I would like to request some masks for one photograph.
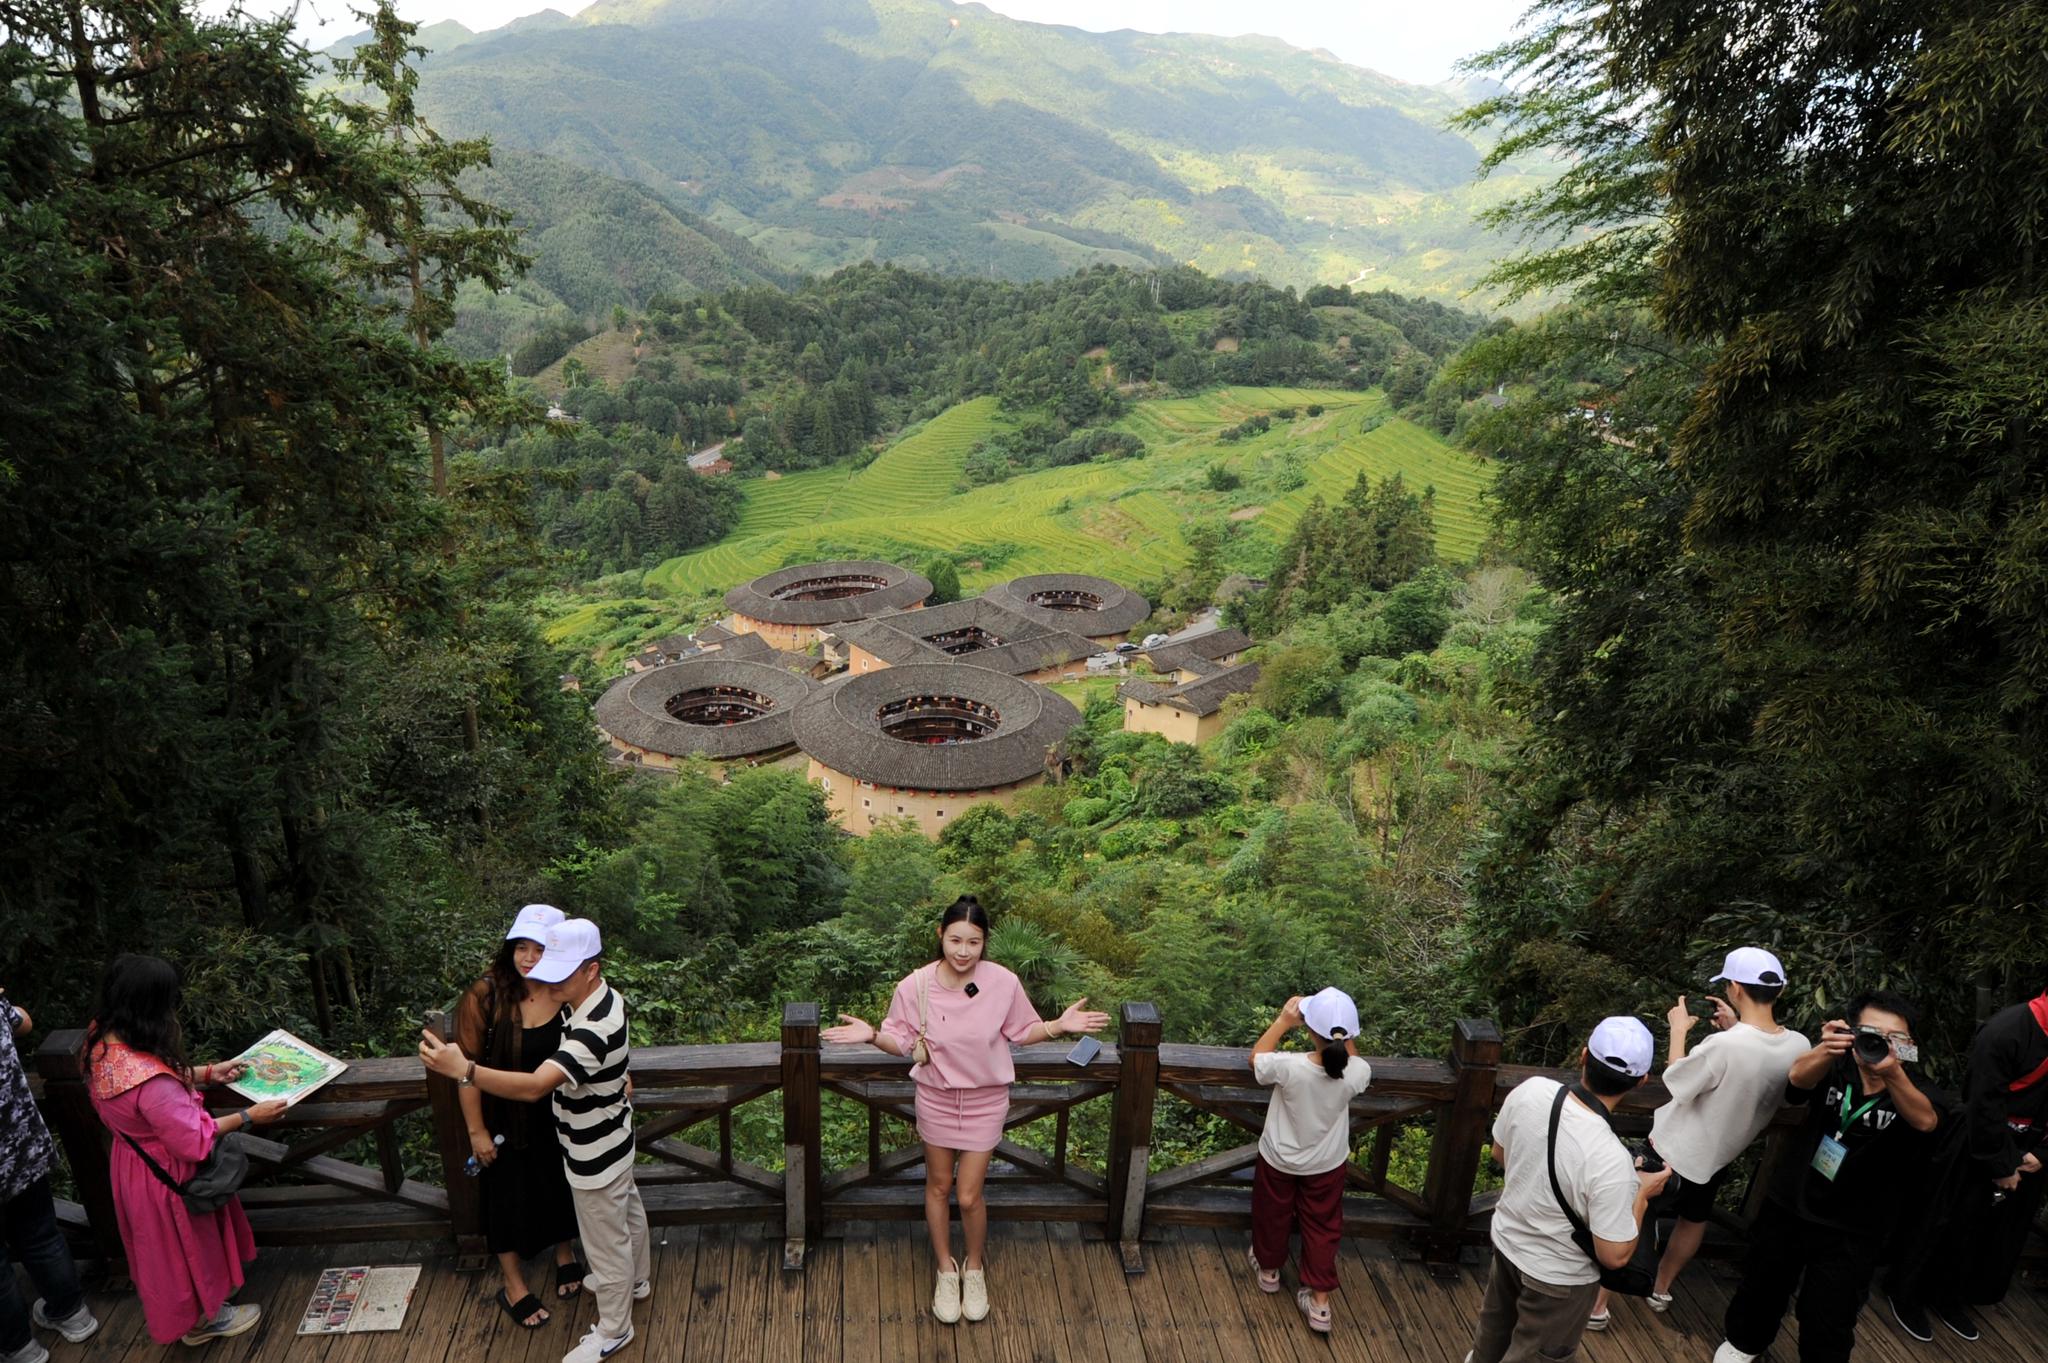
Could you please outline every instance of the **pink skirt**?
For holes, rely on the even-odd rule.
[[[915,1108],[919,1138],[928,1145],[960,1152],[984,1152],[993,1150],[1001,1138],[1009,1103],[1009,1085],[999,1085],[962,1089],[920,1083],[916,1085]]]

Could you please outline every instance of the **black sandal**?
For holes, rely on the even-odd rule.
[[[516,1303],[508,1301],[506,1291],[501,1287],[496,1294],[496,1299],[501,1308],[523,1328],[535,1329],[548,1323],[551,1317],[547,1307],[529,1292]],[[531,1318],[537,1314],[543,1318],[536,1321]]]
[[[558,1300],[568,1300],[581,1294],[583,1290],[583,1283],[588,1271],[586,1265],[579,1261],[572,1261],[565,1264],[556,1264],[556,1287]]]

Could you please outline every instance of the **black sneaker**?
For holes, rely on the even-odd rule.
[[[1893,1296],[1888,1298],[1895,1319],[1902,1330],[1916,1340],[1930,1343],[1933,1339],[1933,1327],[1926,1308]]]
[[[1977,1341],[1980,1337],[1978,1326],[1965,1307],[1958,1305],[1934,1307],[1934,1315],[1954,1333],[1966,1341]]]

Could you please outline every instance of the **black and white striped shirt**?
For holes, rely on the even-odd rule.
[[[623,999],[607,984],[601,984],[577,1009],[565,1011],[561,1043],[550,1061],[568,1076],[553,1092],[553,1110],[570,1187],[590,1190],[607,1186],[631,1165],[634,1156],[632,1110],[625,1093],[629,1046],[626,1009]]]

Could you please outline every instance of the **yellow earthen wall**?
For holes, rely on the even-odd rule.
[[[896,790],[882,785],[866,785],[811,758],[806,769],[809,779],[824,789],[828,808],[846,831],[863,837],[885,819],[913,818],[921,832],[935,838],[974,805],[992,802],[1009,807],[1020,792],[1043,781],[1042,776],[992,790],[940,792]]]

